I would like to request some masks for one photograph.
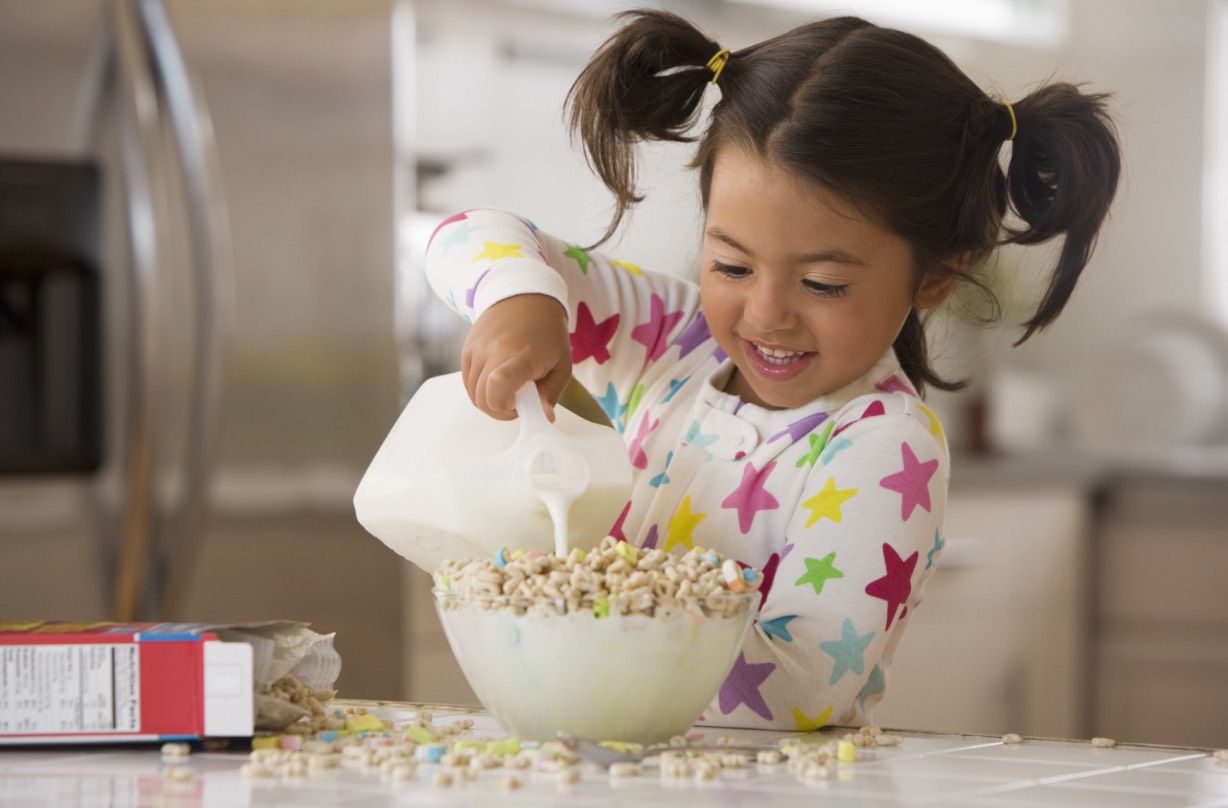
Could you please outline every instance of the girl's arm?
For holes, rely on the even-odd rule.
[[[949,458],[938,420],[924,405],[899,393],[858,398],[849,416],[812,440],[811,452],[797,462],[813,464],[798,511],[791,517],[783,549],[766,562],[762,608],[734,669],[705,715],[707,723],[809,731],[826,724],[857,725],[868,721],[867,712],[883,695],[887,664],[932,572],[943,543],[939,535],[946,499]]]
[[[672,341],[699,312],[698,288],[683,279],[654,273],[545,233],[524,218],[503,211],[484,209],[463,212],[448,218],[435,230],[426,253],[426,273],[433,291],[454,310],[473,323],[502,301],[527,294],[551,297],[565,308],[572,373],[599,401],[627,401],[633,388],[664,358],[669,361]],[[498,335],[486,334],[478,350],[513,352],[516,346],[495,347]],[[503,357],[483,356],[483,361],[495,367]],[[534,309],[545,320],[549,307]],[[541,380],[547,372],[539,369],[532,378]],[[528,378],[507,384],[513,389]],[[607,413],[617,423],[617,409]]]

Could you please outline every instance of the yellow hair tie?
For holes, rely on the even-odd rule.
[[[1009,115],[1011,122],[1011,132],[1007,139],[1008,140],[1013,140],[1017,133],[1017,120],[1011,103],[1007,102],[1003,102],[1003,103]]]
[[[731,55],[729,49],[725,48],[720,48],[708,61],[706,66],[714,73],[710,83],[716,84],[721,74]]]

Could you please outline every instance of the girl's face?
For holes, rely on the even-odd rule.
[[[942,302],[955,280],[928,277],[917,287],[908,243],[862,216],[853,205],[820,186],[792,177],[775,164],[738,148],[725,148],[715,157],[704,233],[700,287],[703,310],[712,335],[737,367],[725,390],[757,405],[775,409],[798,407],[849,384],[867,372],[894,341],[912,307],[927,308]]]

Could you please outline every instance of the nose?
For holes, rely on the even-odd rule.
[[[789,291],[780,284],[765,280],[751,285],[744,300],[743,319],[748,325],[763,336],[792,328],[797,322],[796,313]]]

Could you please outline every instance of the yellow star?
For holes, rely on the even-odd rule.
[[[483,250],[472,259],[471,264],[484,259],[494,261],[505,258],[525,258],[521,251],[525,247],[515,243],[499,243],[485,240]]]
[[[842,522],[841,504],[856,494],[858,490],[854,488],[841,490],[837,489],[834,477],[829,477],[821,492],[803,502],[802,505],[812,511],[804,526],[808,528],[822,518],[826,517],[837,523]]]
[[[705,513],[691,513],[691,498],[688,494],[682,501],[668,523],[664,549],[668,553],[676,544],[681,544],[689,550],[693,548],[692,531],[706,517]]]
[[[918,403],[917,405],[921,410],[929,419],[929,431],[937,438],[944,443],[946,442],[943,428],[940,421],[936,415],[930,408],[923,404]]]
[[[799,732],[813,732],[819,730],[827,724],[833,711],[834,705],[829,705],[812,719],[805,714],[800,708],[795,707],[792,711],[792,715]]]
[[[634,276],[642,276],[643,272],[642,268],[631,262],[612,259],[611,264],[623,269]]]

